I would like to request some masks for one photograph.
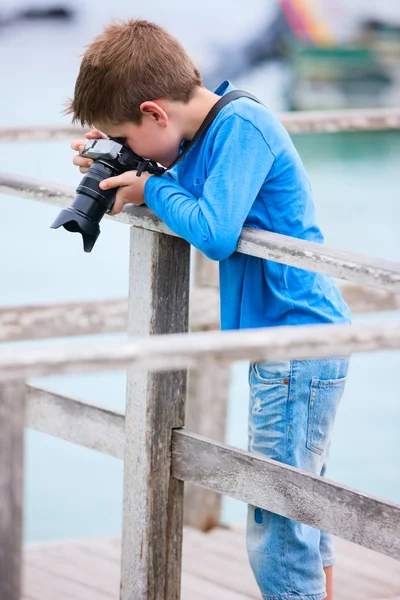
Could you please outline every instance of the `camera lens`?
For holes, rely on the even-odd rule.
[[[67,231],[81,233],[83,240],[84,251],[90,253],[100,233],[99,222],[107,211],[111,210],[115,199],[116,189],[106,190],[100,190],[99,183],[103,180],[114,176],[119,173],[109,165],[97,160],[90,167],[77,188],[77,195],[71,207],[62,210],[51,226],[51,228],[57,228],[63,226]]]

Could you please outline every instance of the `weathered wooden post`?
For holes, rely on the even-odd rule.
[[[24,400],[25,386],[23,382],[0,382],[0,598],[6,600],[20,600],[21,594],[21,560],[22,538],[22,515],[23,459],[24,414],[25,404]]]
[[[213,365],[209,364],[200,370],[191,370],[189,376],[189,384],[186,425],[187,429],[219,442],[225,441],[229,394],[230,372],[230,365],[217,364]],[[184,523],[205,531],[217,526],[220,522],[221,506],[222,498],[220,494],[192,484],[188,483],[185,486]],[[207,290],[209,295],[217,296],[217,303],[219,307],[219,264],[206,258],[201,252],[196,251],[195,273],[194,284],[195,288]],[[196,330],[214,330],[219,328],[219,310],[211,313],[218,316],[217,320],[209,319],[207,325],[196,327]]]
[[[126,441],[124,476],[124,515],[123,522],[121,600],[180,600],[180,590],[183,498],[183,483],[171,477],[171,429],[184,426],[187,373],[182,371],[162,373],[132,371],[127,376]],[[136,228],[131,229],[131,251],[128,329],[130,336],[146,336],[154,334],[185,332],[188,328],[189,277],[190,265],[190,245],[182,239]]]

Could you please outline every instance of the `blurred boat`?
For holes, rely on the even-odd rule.
[[[399,105],[400,101],[400,2],[369,3],[353,0],[345,5],[338,0],[279,0],[276,15],[252,39],[225,50],[216,57],[213,69],[206,73],[205,82],[210,88],[223,78],[235,78],[266,61],[284,61],[290,72],[286,95],[288,107],[297,110]]]
[[[338,36],[331,35],[329,40],[321,38],[319,43],[301,40],[296,35],[289,39],[287,56],[291,65],[292,75],[287,94],[289,108],[296,110],[342,108],[378,106],[391,106],[400,104],[400,26],[394,23],[389,23],[373,18],[361,22],[355,35],[343,42]]]

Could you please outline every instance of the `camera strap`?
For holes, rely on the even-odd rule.
[[[167,169],[168,170],[172,169],[187,153],[193,146],[204,132],[206,131],[220,111],[229,103],[239,98],[245,97],[251,99],[257,103],[262,104],[260,100],[253,95],[245,91],[239,90],[230,91],[219,99],[206,116],[203,122],[191,140],[185,144],[183,150]]]

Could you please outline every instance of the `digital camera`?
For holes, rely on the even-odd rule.
[[[88,141],[80,154],[85,157],[94,160],[92,164],[76,189],[77,195],[71,207],[62,210],[53,223],[50,228],[57,228],[62,226],[68,231],[81,233],[85,253],[91,251],[100,233],[99,223],[105,213],[110,212],[114,203],[117,189],[103,190],[99,188],[100,181],[134,169],[138,177],[145,171],[160,177],[166,170],[153,161],[140,157],[124,145],[124,140],[117,138],[109,139],[96,139]]]

